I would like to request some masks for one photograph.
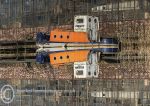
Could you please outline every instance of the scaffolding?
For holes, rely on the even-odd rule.
[[[12,84],[16,91],[17,90],[24,89],[24,92],[17,94],[15,99],[12,103],[12,106],[46,106],[50,105],[59,106],[100,106],[98,105],[107,106],[143,106],[148,106],[150,103],[150,90],[149,92],[150,84],[150,57],[149,53],[150,49],[149,45],[150,39],[150,0],[18,0],[0,0],[0,41],[7,41],[14,40],[16,41],[29,39],[30,40],[35,40],[35,33],[40,32],[49,32],[52,28],[57,27],[61,27],[72,28],[73,24],[73,17],[76,15],[93,15],[99,17],[100,22],[99,37],[113,37],[118,38],[121,43],[121,49],[120,53],[116,55],[117,60],[118,59],[117,63],[110,63],[103,61],[101,61],[98,63],[100,67],[99,73],[99,78],[95,79],[94,78],[88,79],[75,79],[73,76],[73,64],[57,67],[59,68],[52,68],[51,65],[38,65],[40,64],[25,62],[27,63],[6,63],[0,64],[0,79],[1,84]],[[28,94],[25,90],[27,89],[35,91],[40,90],[40,86],[44,86],[42,90],[46,91],[43,93],[37,93]],[[48,90],[53,90],[52,93],[45,92]],[[69,90],[69,92],[63,92],[63,90]],[[5,105],[4,104],[0,102],[1,105]]]

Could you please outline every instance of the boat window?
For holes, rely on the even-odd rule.
[[[69,58],[69,56],[67,55],[68,60]]]
[[[102,7],[104,11],[106,8],[105,6]]]
[[[91,22],[91,18],[89,18],[89,22]]]
[[[60,59],[63,59],[62,55],[61,57],[60,55]]]
[[[96,72],[94,72],[95,77],[96,76]]]
[[[88,75],[91,75],[91,72],[88,72]]]
[[[81,70],[77,70],[76,75],[83,75],[83,71]]]
[[[77,66],[76,65],[75,69],[84,69],[84,66],[79,66],[81,65]]]
[[[97,23],[97,21],[98,20],[94,19],[94,22]]]
[[[56,35],[54,35],[54,38],[56,38]]]
[[[61,38],[63,38],[62,34],[60,37]]]
[[[102,94],[105,98],[105,94],[103,93]]]
[[[82,19],[77,19],[77,23],[83,23],[84,20]]]

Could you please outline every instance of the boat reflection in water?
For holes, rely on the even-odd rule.
[[[38,50],[37,53],[36,58],[36,62],[42,64],[49,64],[53,67],[58,67],[61,65],[73,64],[74,70],[74,78],[97,78],[99,74],[99,63],[101,60],[105,60],[106,59],[102,59],[107,57],[107,60],[115,59],[111,57],[115,56],[119,51],[119,49],[118,47],[110,48],[109,46],[105,47],[106,46],[100,48],[96,47],[90,48],[91,47],[87,47],[83,46],[85,47],[79,47],[73,48],[75,47],[62,48],[56,49],[58,48],[45,48],[41,50]]]
[[[74,30],[67,30],[60,28],[56,28],[52,30],[51,30],[49,34],[41,32],[38,32],[36,36],[37,47],[38,47],[36,58],[36,62],[42,64],[46,64],[46,63],[50,64],[54,67],[57,67],[61,65],[65,65],[70,63],[74,64],[74,77],[77,78],[85,78],[98,77],[99,70],[99,66],[98,64],[101,56],[108,57],[111,55],[114,55],[118,53],[120,44],[118,40],[114,38],[102,38],[98,35],[99,27],[99,21],[98,17],[94,16],[82,15],[78,15],[74,17]]]

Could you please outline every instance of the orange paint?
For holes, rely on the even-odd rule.
[[[89,50],[82,50],[78,51],[73,51],[61,52],[49,54],[50,60],[50,64],[53,65],[63,64],[77,62],[87,61],[88,59]]]
[[[56,30],[51,31],[50,36],[50,42],[82,42],[80,43],[85,42],[90,42],[88,38],[88,34],[85,32],[80,32],[66,31],[56,29]]]

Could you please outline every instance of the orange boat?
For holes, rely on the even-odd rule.
[[[91,16],[85,15],[78,15],[74,17],[74,30],[72,29],[73,30],[68,30],[61,28],[60,27],[55,29],[51,31],[49,35],[45,35],[47,34],[41,32],[37,33],[36,41],[39,43],[48,43],[46,42],[50,43],[54,42],[69,43],[79,42],[80,43],[86,43],[98,41],[98,37],[99,23],[98,17]]]
[[[49,53],[51,52],[47,53],[47,52],[38,53],[36,57],[36,61],[41,64],[50,63],[52,65],[59,65],[71,63],[78,62],[87,61],[88,59],[88,55],[90,52],[90,50],[77,50],[79,51],[75,50],[77,51],[69,51],[61,52],[57,52]]]
[[[80,32],[66,31],[61,30],[57,29],[53,30],[50,32],[50,37],[49,42],[71,42],[69,43],[74,42],[78,42],[82,43],[86,42],[90,42],[90,40],[88,38],[88,33],[84,32]]]
[[[60,42],[63,43],[61,42],[66,43],[72,43],[76,42],[77,44],[77,42],[84,43],[89,43],[90,41],[88,37],[88,33],[84,32],[76,32],[63,30],[55,29],[56,30],[52,30],[50,33],[50,35],[46,35],[46,34],[41,32],[37,33],[36,41],[39,43],[44,43],[42,42],[47,43],[45,42],[53,43],[57,42],[58,43]]]

